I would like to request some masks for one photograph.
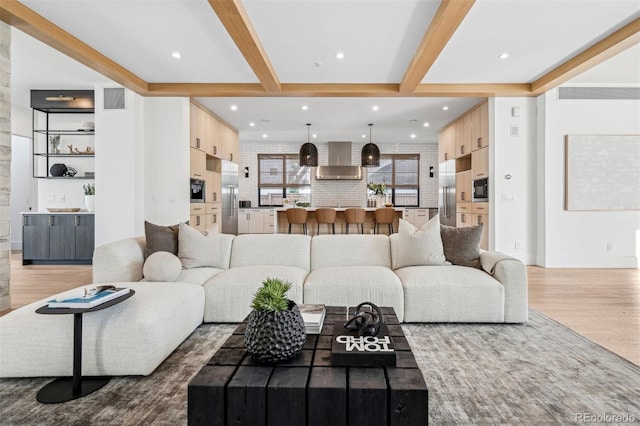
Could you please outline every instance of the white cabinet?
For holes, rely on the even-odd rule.
[[[239,209],[238,214],[238,234],[255,233],[264,233],[264,211],[260,209]]]
[[[266,233],[275,233],[275,220],[276,214],[274,210],[266,210],[268,211],[263,211],[263,232]]]

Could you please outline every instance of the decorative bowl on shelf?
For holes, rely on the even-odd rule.
[[[393,203],[385,203],[384,206],[387,207],[393,207]]]

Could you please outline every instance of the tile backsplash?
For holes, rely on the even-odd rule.
[[[282,153],[293,154],[299,151],[301,143],[281,142],[257,142],[240,140],[240,153],[239,170],[241,171],[239,181],[239,200],[251,200],[252,207],[258,207],[258,154],[267,154]],[[437,153],[438,149],[437,144],[406,144],[378,144],[381,154],[391,154],[400,153],[420,154],[420,207],[437,207],[438,201]],[[366,206],[367,194],[367,182],[365,174],[362,180],[328,181],[318,181],[313,177],[311,183],[311,203],[313,207],[326,206]],[[318,147],[319,164],[324,165],[328,164],[328,144],[319,142],[314,144]],[[352,143],[352,165],[360,164],[360,153],[364,143]],[[429,166],[434,167],[434,177],[429,177]],[[249,167],[249,178],[245,177],[243,171],[245,167]]]

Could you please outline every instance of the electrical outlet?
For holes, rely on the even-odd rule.
[[[520,243],[517,241],[515,241],[514,244],[514,249],[520,249]]]
[[[50,202],[55,203],[55,195],[50,195],[49,197],[48,195],[47,201]]]
[[[62,194],[64,195],[59,195],[59,202],[62,203],[66,202],[66,195]]]
[[[607,252],[611,252],[613,248],[612,245],[612,243],[608,242],[606,246]]]

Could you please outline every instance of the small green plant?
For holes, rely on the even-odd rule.
[[[275,312],[280,312],[288,309],[288,299],[286,295],[287,291],[291,288],[292,283],[288,281],[277,278],[267,278],[262,283],[263,285],[256,292],[252,301],[251,307],[256,310]]]
[[[84,184],[83,187],[84,191],[84,195],[95,195],[95,184]]]

